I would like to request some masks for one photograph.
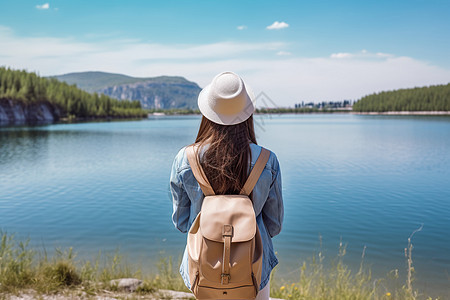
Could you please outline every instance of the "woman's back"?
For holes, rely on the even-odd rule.
[[[186,155],[186,146],[180,150],[175,158],[172,169],[171,188],[178,190],[183,190],[182,196],[186,193],[185,197],[178,200],[186,200],[180,203],[174,199],[174,205],[181,206],[180,208],[174,211],[172,218],[175,225],[182,232],[187,232],[200,210],[204,196],[200,187],[193,174]],[[269,159],[260,177],[253,190],[252,197],[255,213],[256,216],[260,215],[265,205],[267,205],[265,211],[268,217],[272,217],[269,221],[267,225],[272,237],[277,235],[281,229],[283,206],[282,201],[275,203],[270,202],[273,199],[278,199],[282,198],[281,189],[281,175],[279,163],[275,154],[271,152]],[[257,159],[261,151],[261,146],[252,143],[250,144],[251,154],[251,169],[255,164]],[[279,209],[282,214],[277,214]],[[274,217],[271,215],[278,215]]]
[[[278,160],[275,154],[271,152],[269,159],[254,188],[252,194],[252,199],[256,217],[257,224],[260,232],[263,246],[263,257],[261,283],[260,288],[264,287],[270,279],[270,272],[278,263],[273,247],[271,239],[281,231],[284,213],[281,187],[282,185],[280,168]],[[173,198],[173,209],[172,220],[174,224],[181,232],[186,233],[189,229],[200,211],[204,197],[203,193],[193,174],[186,155],[185,147],[180,150],[175,159],[173,164],[171,176],[171,186]],[[187,254],[185,251],[180,271],[186,285],[190,288],[188,267],[187,260]],[[253,167],[261,151],[261,146],[252,143],[250,145],[252,161],[251,166]]]

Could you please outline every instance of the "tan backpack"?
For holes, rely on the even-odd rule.
[[[205,196],[200,212],[194,221],[188,233],[187,242],[189,277],[192,291],[197,299],[254,299],[258,292],[261,279],[262,259],[263,252],[261,238],[257,224],[252,201],[249,196],[260,176],[270,156],[270,151],[263,148],[246,182],[239,195],[215,195],[213,190],[196,158],[194,147],[190,145],[186,150],[188,160],[194,175],[198,182]]]

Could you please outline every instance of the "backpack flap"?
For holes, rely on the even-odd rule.
[[[200,219],[200,228],[203,236],[208,239],[213,241],[220,242],[224,241],[223,231],[224,225],[232,225],[232,242],[243,242],[251,240],[256,235],[256,218],[251,200],[246,195],[213,195],[204,198],[201,212],[202,216]]]

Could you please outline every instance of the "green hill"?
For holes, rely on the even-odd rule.
[[[198,95],[201,89],[196,83],[189,81],[182,77],[174,76],[165,76],[142,78],[126,76],[126,75],[101,72],[80,72],[54,76],[52,77],[70,84],[74,84],[86,91],[92,93],[101,93],[119,100],[139,100],[143,108],[154,109],[187,108],[196,108]]]
[[[2,111],[3,119],[13,119],[15,110],[25,111],[24,118],[28,118],[28,110],[38,108],[41,104],[45,104],[55,114],[55,119],[68,117],[69,118],[108,118],[131,117],[144,117],[148,114],[142,110],[140,102],[136,101],[120,101],[104,95],[92,94],[77,88],[76,86],[61,82],[54,78],[45,78],[25,71],[8,69],[4,67],[0,67],[0,98],[2,106]]]
[[[369,95],[362,98],[353,105],[353,111],[360,112],[376,112],[399,111],[450,111],[450,83],[446,85],[438,85],[426,87],[419,87],[407,89],[402,89],[391,91],[386,91]]]

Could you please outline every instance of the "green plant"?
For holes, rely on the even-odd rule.
[[[19,288],[23,288],[29,285],[33,280],[35,276],[35,271],[32,267],[32,263],[35,255],[34,251],[28,248],[29,240],[28,238],[25,242],[16,242],[13,235],[9,235],[5,232],[0,231],[1,240],[0,245],[0,292],[3,291],[10,292]]]
[[[344,263],[344,259],[346,252],[346,248],[341,241],[337,258],[328,264],[325,264],[323,254],[321,251],[310,259],[309,262],[305,261],[300,268],[300,276],[297,282],[285,282],[281,283],[276,278],[276,271],[272,272],[271,277],[271,296],[276,298],[291,299],[352,299],[356,300],[361,299],[385,300],[396,299],[409,300],[424,299],[431,300],[431,297],[426,297],[420,298],[420,293],[412,287],[414,269],[412,262],[412,250],[413,248],[411,240],[414,234],[422,230],[422,226],[411,234],[408,240],[408,245],[405,249],[405,255],[407,262],[407,266],[406,283],[399,283],[399,274],[398,270],[394,270],[389,273],[386,278],[376,279],[372,278],[370,269],[364,265],[365,248],[364,248],[359,269],[356,273],[351,271],[349,267]]]
[[[183,291],[190,291],[186,287],[181,277],[178,272],[174,271],[173,261],[172,257],[167,258],[162,256],[157,264],[158,269],[158,273],[153,279],[153,285],[155,288],[162,289],[174,290]]]

